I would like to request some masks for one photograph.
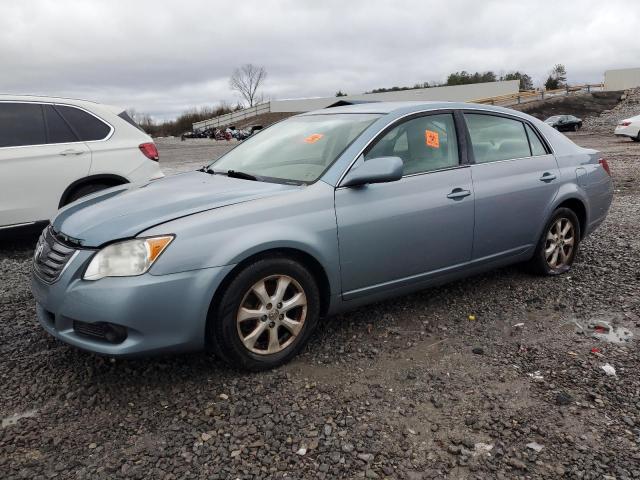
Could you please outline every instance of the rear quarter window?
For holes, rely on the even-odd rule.
[[[135,121],[126,111],[122,111],[118,116],[119,117],[142,132],[146,133]]]
[[[93,115],[78,108],[60,105],[56,105],[55,108],[63,117],[81,141],[92,141],[105,139],[111,133],[111,127],[103,121]]]

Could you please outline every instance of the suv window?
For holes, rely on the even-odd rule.
[[[131,125],[143,132],[145,132],[144,131],[135,121],[128,113],[127,111],[123,111],[117,116],[124,120]]]
[[[46,122],[48,143],[54,144],[59,143],[77,142],[78,139],[69,126],[52,105],[43,105]]]
[[[24,146],[29,145],[41,145],[46,143],[45,127],[44,123],[42,107],[40,104],[26,103],[10,103],[0,102],[0,147]]]
[[[457,138],[454,121],[452,114],[442,114],[428,115],[412,119],[397,125],[376,142],[364,157],[365,161],[373,158],[387,156],[397,156],[402,159],[404,166],[403,171],[404,175],[426,172],[459,165]]]
[[[531,151],[523,123],[517,120],[485,114],[464,114],[471,139],[475,162],[482,163],[526,157],[531,156]]]
[[[538,136],[530,126],[525,124],[525,128],[527,132],[532,153],[533,156],[546,155],[547,151],[544,145]]]
[[[62,116],[71,127],[80,140],[85,141],[101,140],[107,137],[111,131],[111,127],[96,117],[78,108],[60,105],[56,105],[55,108]]]

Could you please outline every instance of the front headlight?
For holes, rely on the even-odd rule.
[[[137,276],[145,273],[174,238],[175,237],[171,235],[157,237],[136,239],[119,242],[106,246],[93,257],[83,276],[84,280],[98,280],[105,277]]]

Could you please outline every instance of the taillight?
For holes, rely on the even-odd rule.
[[[603,168],[610,177],[611,175],[610,168],[608,163],[606,159],[602,158],[600,158],[599,161],[599,163]]]
[[[631,122],[629,121],[623,121],[619,123],[619,126],[626,126],[624,127],[631,125]]]
[[[159,161],[159,154],[156,145],[152,142],[147,143],[139,144],[139,148],[144,155],[148,158],[155,161]]]

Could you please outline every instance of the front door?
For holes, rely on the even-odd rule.
[[[470,261],[472,245],[474,216],[474,199],[470,167],[461,165],[455,124],[452,113],[440,113],[415,117],[400,123],[381,135],[356,163],[383,156],[399,156],[404,162],[404,177],[399,181],[353,188],[337,187],[335,194],[335,203],[340,255],[343,297],[347,299],[402,287]]]

